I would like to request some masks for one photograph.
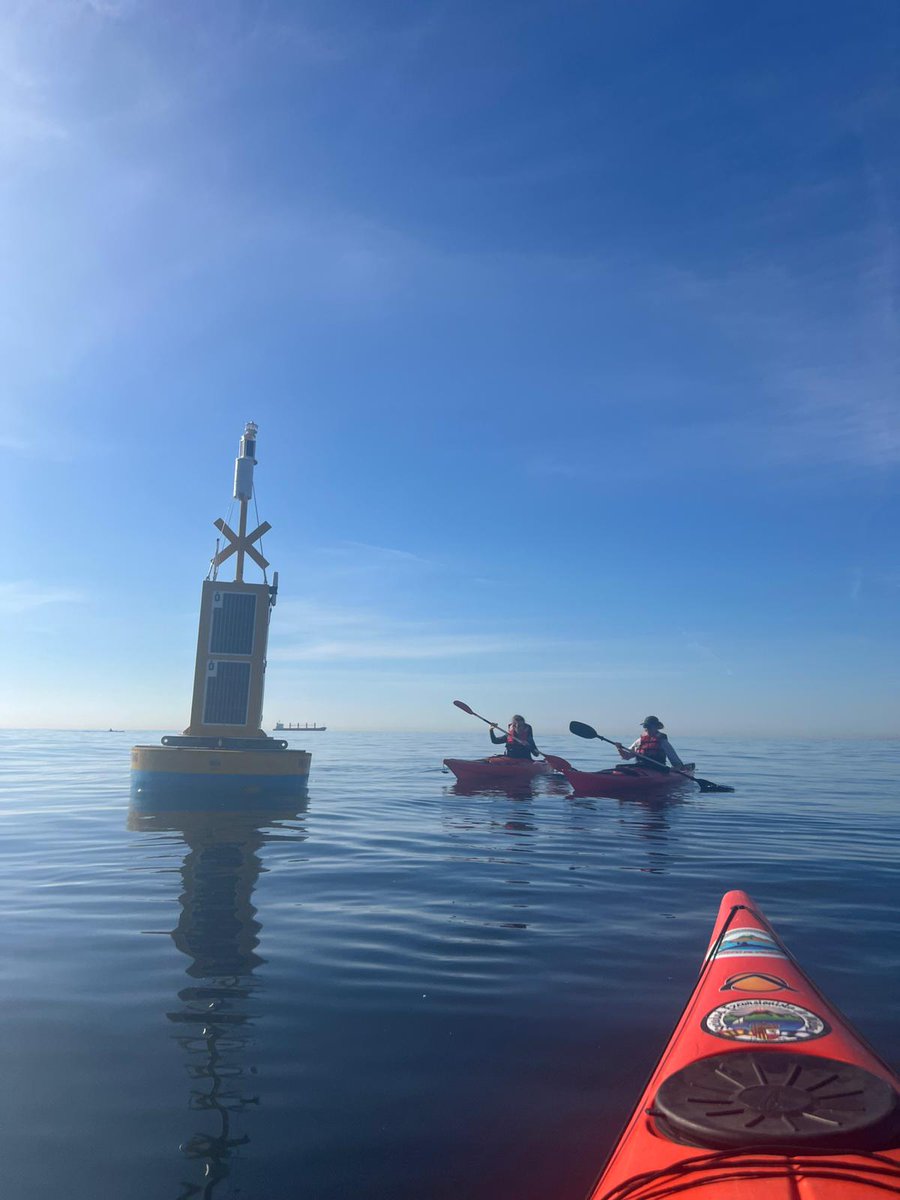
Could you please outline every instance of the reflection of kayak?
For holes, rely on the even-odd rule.
[[[709,950],[697,985],[660,1060],[593,1193],[590,1200],[662,1200],[669,1197],[704,1200],[871,1200],[900,1192],[900,1081],[813,987],[745,892],[731,891],[723,898]]]
[[[548,774],[550,769],[546,762],[512,758],[505,755],[498,755],[478,760],[444,759],[444,763],[462,784],[469,786],[500,786],[526,782],[537,776]]]
[[[548,756],[548,760],[554,769],[560,771],[578,794],[614,798],[626,798],[634,796],[662,795],[686,785],[690,782],[681,774],[638,766],[624,765],[606,770],[589,772],[576,769],[565,760],[554,756]],[[689,775],[693,775],[694,764],[685,764],[682,770]]]

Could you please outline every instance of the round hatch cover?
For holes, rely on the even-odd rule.
[[[711,1148],[775,1146],[783,1148],[873,1147],[896,1129],[900,1098],[888,1082],[855,1065],[818,1056],[777,1051],[747,1050],[700,1059],[668,1077],[658,1091],[651,1112],[660,1119],[661,1132],[677,1140]]]

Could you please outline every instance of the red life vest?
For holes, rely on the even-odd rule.
[[[666,764],[665,735],[657,732],[652,734],[645,731],[641,736],[637,749],[638,754],[644,757],[649,758],[663,765]]]
[[[528,745],[533,737],[533,731],[531,725],[525,724],[519,727],[519,735],[515,733],[512,726],[508,727],[507,740],[507,745]]]

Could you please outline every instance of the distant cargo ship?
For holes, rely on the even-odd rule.
[[[275,723],[274,727],[275,731],[289,731],[318,732],[325,731],[327,727],[315,724],[303,723],[305,724],[293,723],[285,724],[279,721]]]

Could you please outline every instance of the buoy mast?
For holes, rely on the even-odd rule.
[[[258,428],[254,422],[246,423],[234,469],[233,496],[239,505],[238,533],[234,532],[221,517],[214,522],[227,543],[211,560],[211,572],[202,589],[191,720],[184,737],[265,738],[261,725],[269,616],[278,584],[269,585],[265,574],[270,564],[255,545],[271,527],[265,520],[248,533],[248,507],[252,499]],[[263,583],[249,583],[244,580],[245,560],[249,558],[263,573]],[[230,583],[219,579],[220,568],[230,558],[235,557],[235,578]]]

